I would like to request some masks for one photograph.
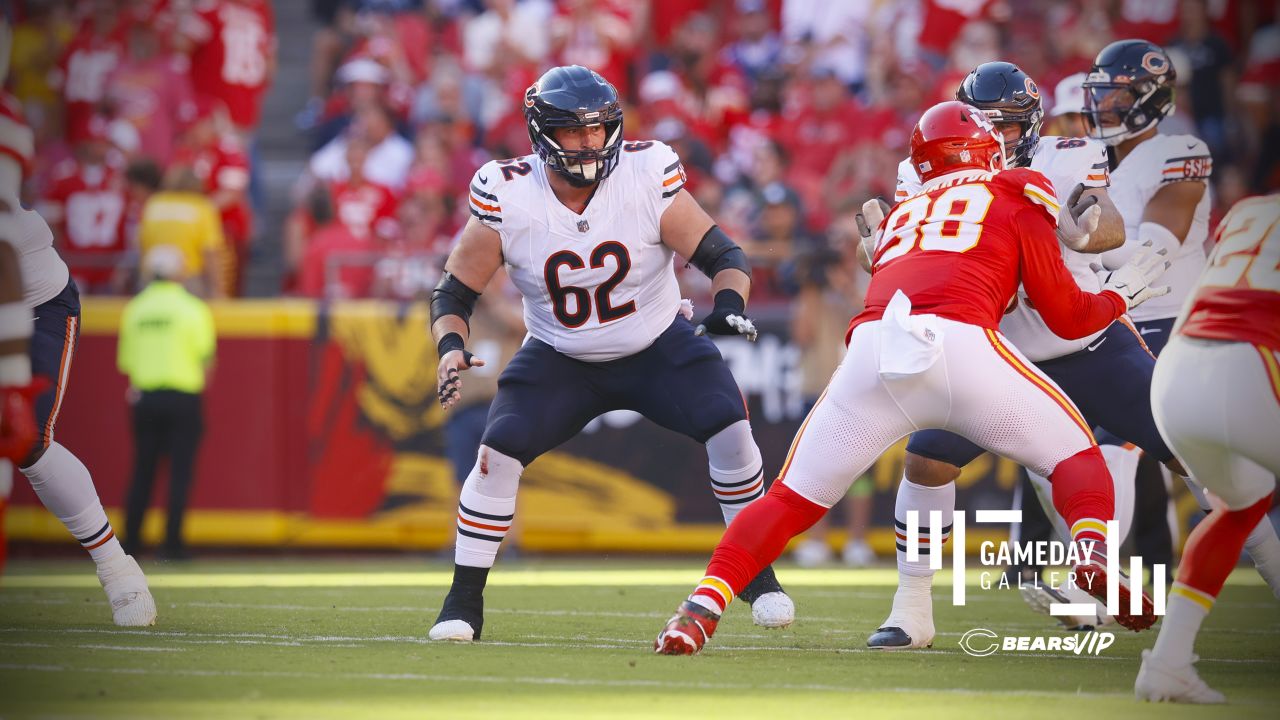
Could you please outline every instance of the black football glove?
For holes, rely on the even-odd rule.
[[[724,289],[715,294],[713,310],[701,322],[695,330],[695,335],[700,336],[708,333],[718,335],[744,335],[750,341],[756,341],[758,332],[752,321],[745,316],[745,300],[739,293],[731,289]]]

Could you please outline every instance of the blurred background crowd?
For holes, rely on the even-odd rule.
[[[603,73],[626,98],[626,136],[661,140],[676,147],[689,174],[688,188],[747,251],[757,269],[753,302],[788,301],[812,286],[841,295],[845,319],[861,293],[853,261],[841,250],[855,230],[851,214],[868,196],[888,196],[919,111],[950,96],[969,68],[989,59],[1013,60],[1038,81],[1050,113],[1057,82],[1088,67],[1097,51],[1113,39],[1140,36],[1169,47],[1178,73],[1177,114],[1164,123],[1167,132],[1193,132],[1207,140],[1215,156],[1214,195],[1218,214],[1240,197],[1280,186],[1280,3],[1267,0],[841,0],[315,0],[275,4],[262,0],[8,0],[14,35],[10,87],[39,133],[39,167],[25,192],[55,228],[58,245],[84,292],[120,294],[136,290],[140,253],[161,234],[184,247],[193,288],[206,295],[419,298],[435,284],[441,262],[468,213],[460,199],[474,170],[487,161],[530,152],[519,100],[525,87],[552,64],[583,64]]]

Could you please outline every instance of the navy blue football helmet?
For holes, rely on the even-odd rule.
[[[1090,136],[1109,145],[1116,145],[1153,127],[1174,110],[1176,73],[1168,54],[1160,47],[1141,38],[1112,42],[1099,53],[1084,83],[1084,120]]]
[[[541,76],[525,93],[524,111],[528,133],[534,150],[547,165],[575,186],[584,187],[605,179],[616,167],[623,142],[623,113],[616,89],[599,74],[582,66],[573,65],[553,68]],[[552,131],[557,128],[594,126],[604,125],[606,141],[601,149],[566,150],[554,139]]]
[[[956,100],[982,110],[993,123],[1016,123],[1021,126],[1021,138],[1006,148],[1008,167],[1027,167],[1039,141],[1039,133],[1043,120],[1043,112],[1039,88],[1035,82],[1017,66],[1008,62],[996,61],[981,64],[969,73],[956,92]]]

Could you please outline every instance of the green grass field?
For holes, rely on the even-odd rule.
[[[750,624],[749,608],[735,604],[704,654],[690,659],[654,656],[650,642],[701,572],[698,562],[584,561],[510,562],[495,569],[488,594],[484,643],[443,646],[424,640],[449,581],[448,565],[407,560],[304,561],[200,561],[182,565],[145,563],[161,617],[150,630],[115,629],[88,560],[12,564],[0,584],[0,717],[319,717],[769,717],[787,720],[826,717],[1007,717],[1020,711],[1031,717],[1276,717],[1280,702],[1280,607],[1252,571],[1237,571],[1199,639],[1200,669],[1205,679],[1230,697],[1229,709],[1141,705],[1131,699],[1139,652],[1154,643],[1154,633],[1123,633],[1101,657],[1027,653],[969,657],[957,645],[963,631],[981,626],[1005,635],[1055,635],[1045,619],[1025,610],[1015,591],[984,592],[971,585],[967,608],[951,607],[947,573],[939,576],[934,595],[939,636],[930,651],[878,655],[864,649],[865,638],[886,613],[895,577],[891,570],[778,570],[798,604],[798,621],[790,630],[766,631]]]

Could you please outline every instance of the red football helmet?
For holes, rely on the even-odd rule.
[[[1002,136],[982,111],[958,101],[947,101],[938,104],[925,111],[912,133],[910,145],[910,158],[922,181],[962,169],[1005,170],[1004,144]]]

